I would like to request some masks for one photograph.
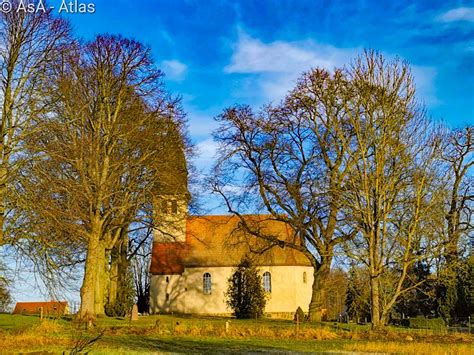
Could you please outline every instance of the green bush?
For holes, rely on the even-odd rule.
[[[239,265],[234,271],[233,275],[228,280],[228,288],[225,296],[227,305],[232,309],[234,315],[239,319],[252,318],[260,318],[263,314],[266,302],[266,295],[262,285],[262,279],[257,269],[248,258],[244,258]]]
[[[446,326],[444,320],[441,318],[432,318],[418,317],[414,317],[416,318],[412,318],[404,320],[403,325],[406,325],[411,328],[424,329],[444,329]]]

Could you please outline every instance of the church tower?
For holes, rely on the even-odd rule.
[[[190,197],[188,190],[188,174],[184,149],[185,149],[182,137],[175,123],[170,122],[163,150],[159,152],[163,158],[161,166],[158,174],[159,178],[159,182],[156,188],[156,192],[154,204],[155,216],[155,221],[154,242],[162,243],[173,242],[185,242],[186,238],[186,222]]]

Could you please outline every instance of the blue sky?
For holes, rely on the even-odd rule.
[[[90,40],[97,33],[119,33],[139,40],[151,46],[156,60],[166,74],[166,84],[170,91],[183,97],[184,108],[188,114],[190,134],[202,153],[196,164],[203,168],[210,164],[215,147],[209,135],[215,125],[213,119],[223,108],[236,103],[247,103],[257,107],[271,101],[278,101],[293,85],[300,73],[316,66],[332,67],[346,65],[365,48],[374,48],[389,57],[399,56],[411,63],[418,88],[419,98],[426,103],[429,115],[454,127],[474,122],[474,1],[418,1],[407,3],[400,1],[319,1],[315,0],[303,1],[268,0],[248,1],[180,1],[176,0],[116,1],[95,0],[96,14],[69,15],[77,35]]]
[[[392,58],[398,56],[408,61],[412,66],[418,88],[419,98],[426,103],[429,116],[455,127],[474,123],[474,1],[418,1],[407,3],[400,1],[337,1],[295,1],[275,0],[237,1],[121,0],[81,0],[94,2],[96,13],[68,15],[76,35],[85,39],[91,39],[98,33],[122,34],[150,45],[155,58],[166,75],[165,79],[168,90],[182,96],[184,109],[188,114],[190,135],[201,154],[196,160],[196,164],[202,171],[211,165],[215,147],[209,134],[215,126],[213,118],[226,107],[238,103],[245,103],[257,107],[265,103],[278,101],[293,85],[300,73],[316,66],[322,66],[329,69],[347,64],[365,48],[373,48]],[[32,299],[31,288],[23,285],[14,293],[18,301]],[[59,7],[61,0],[50,0],[50,4]]]

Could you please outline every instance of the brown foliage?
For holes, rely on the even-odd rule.
[[[21,181],[24,199],[23,211],[27,217],[29,233],[34,233],[36,245],[47,246],[45,265],[54,274],[58,266],[85,257],[85,269],[81,295],[81,317],[103,314],[110,251],[132,223],[152,224],[153,218],[152,202],[155,193],[164,188],[161,175],[167,164],[172,164],[184,157],[185,143],[182,137],[182,117],[177,102],[169,98],[161,85],[161,73],[154,65],[148,48],[135,41],[115,36],[98,36],[94,41],[84,44],[74,43],[50,76],[49,99],[52,106],[35,124],[34,134],[30,135],[26,146],[32,158],[31,162],[24,170],[24,177]],[[174,155],[170,154],[169,145],[175,146]]]

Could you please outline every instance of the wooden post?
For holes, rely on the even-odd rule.
[[[225,324],[225,331],[227,335],[229,332],[230,321],[226,321]]]
[[[43,318],[43,307],[39,307],[40,309],[40,319],[42,322]]]

